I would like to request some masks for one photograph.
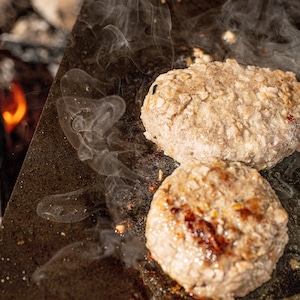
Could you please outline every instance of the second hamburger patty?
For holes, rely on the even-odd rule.
[[[244,296],[268,280],[279,258],[282,254],[288,239],[287,230],[287,214],[281,205],[275,193],[267,181],[254,169],[237,162],[228,163],[212,160],[207,161],[183,163],[166,179],[155,193],[147,219],[146,234],[147,246],[155,260],[161,265],[162,269],[194,296],[205,297],[221,297],[227,299]]]

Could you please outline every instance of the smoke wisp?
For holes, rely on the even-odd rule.
[[[96,39],[99,43],[99,48],[97,56],[95,59],[102,69],[107,69],[109,65],[115,63],[121,58],[127,58],[131,60],[141,72],[146,73],[150,72],[147,65],[137,57],[141,55],[145,57],[154,57],[158,60],[162,60],[171,67],[173,58],[169,56],[169,52],[173,53],[172,46],[171,33],[172,25],[170,12],[169,8],[158,1],[150,1],[134,0],[118,1],[102,0],[91,2],[88,7],[89,15],[94,16],[87,18],[81,16],[79,20],[87,24],[94,34]]]

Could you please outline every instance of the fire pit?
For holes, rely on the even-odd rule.
[[[1,231],[0,279],[2,298],[10,299],[152,299],[192,299],[149,258],[144,239],[145,219],[153,194],[164,178],[177,167],[177,163],[159,151],[143,135],[144,130],[140,120],[140,107],[150,85],[159,74],[173,68],[183,68],[195,58],[193,48],[200,48],[220,61],[230,54],[242,62],[281,67],[295,71],[297,65],[292,65],[293,51],[286,57],[282,46],[291,47],[291,43],[282,32],[280,48],[273,37],[263,35],[263,29],[270,25],[267,20],[257,33],[251,26],[243,29],[240,20],[241,13],[248,15],[238,5],[238,0],[221,7],[223,1],[185,1],[130,1],[122,2],[103,0],[99,1],[86,1],[76,23],[57,75],[48,97],[42,116],[27,154],[5,214]],[[269,282],[249,295],[244,299],[284,299],[300,293],[299,286],[299,203],[299,154],[295,153],[273,169],[262,172],[277,192],[290,217],[289,224],[290,240],[283,257]],[[246,50],[247,39],[238,39],[247,33],[255,42],[257,47],[251,56]],[[232,45],[221,38],[226,30],[234,31],[237,39]],[[275,5],[268,7],[276,16],[283,7]],[[263,16],[257,17],[249,6],[249,15],[257,22]],[[285,13],[292,12],[292,3],[284,9]],[[276,49],[278,56],[271,55],[271,49]],[[229,14],[230,6],[232,14],[232,19]]]
[[[12,57],[3,51],[0,54],[0,59],[2,64],[8,64],[15,69],[16,74],[13,80],[5,86],[0,86],[1,94],[0,108],[3,118],[3,130],[1,134],[3,141],[1,145],[3,153],[1,157],[3,160],[0,170],[1,186],[1,203],[3,212],[8,201],[29,145],[36,127],[50,88],[53,78],[49,71],[44,64],[28,64],[15,57]]]

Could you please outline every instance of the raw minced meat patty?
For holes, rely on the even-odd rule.
[[[294,73],[251,66],[243,67],[234,60],[228,60],[224,62],[210,62],[206,64],[193,64],[189,68],[173,70],[159,76],[152,85],[145,99],[141,112],[141,118],[146,129],[145,136],[159,146],[165,153],[181,163],[193,159],[204,159],[208,157],[217,157],[223,160],[232,161],[240,161],[259,169],[273,166],[290,154],[300,145],[300,83],[296,82]]]
[[[288,240],[287,229],[288,214],[282,207],[275,193],[266,180],[261,177],[257,170],[238,162],[219,162],[211,159],[205,162],[191,161],[183,164],[167,177],[155,194],[151,206],[147,219],[146,230],[147,246],[153,258],[161,265],[162,269],[194,296],[230,299],[244,296],[268,280],[279,258],[283,254],[284,248]]]

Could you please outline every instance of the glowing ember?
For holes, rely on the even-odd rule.
[[[11,100],[9,104],[3,109],[2,116],[4,121],[5,127],[7,132],[10,132],[21,122],[25,115],[27,110],[26,99],[21,87],[17,82],[13,82],[11,86]]]

